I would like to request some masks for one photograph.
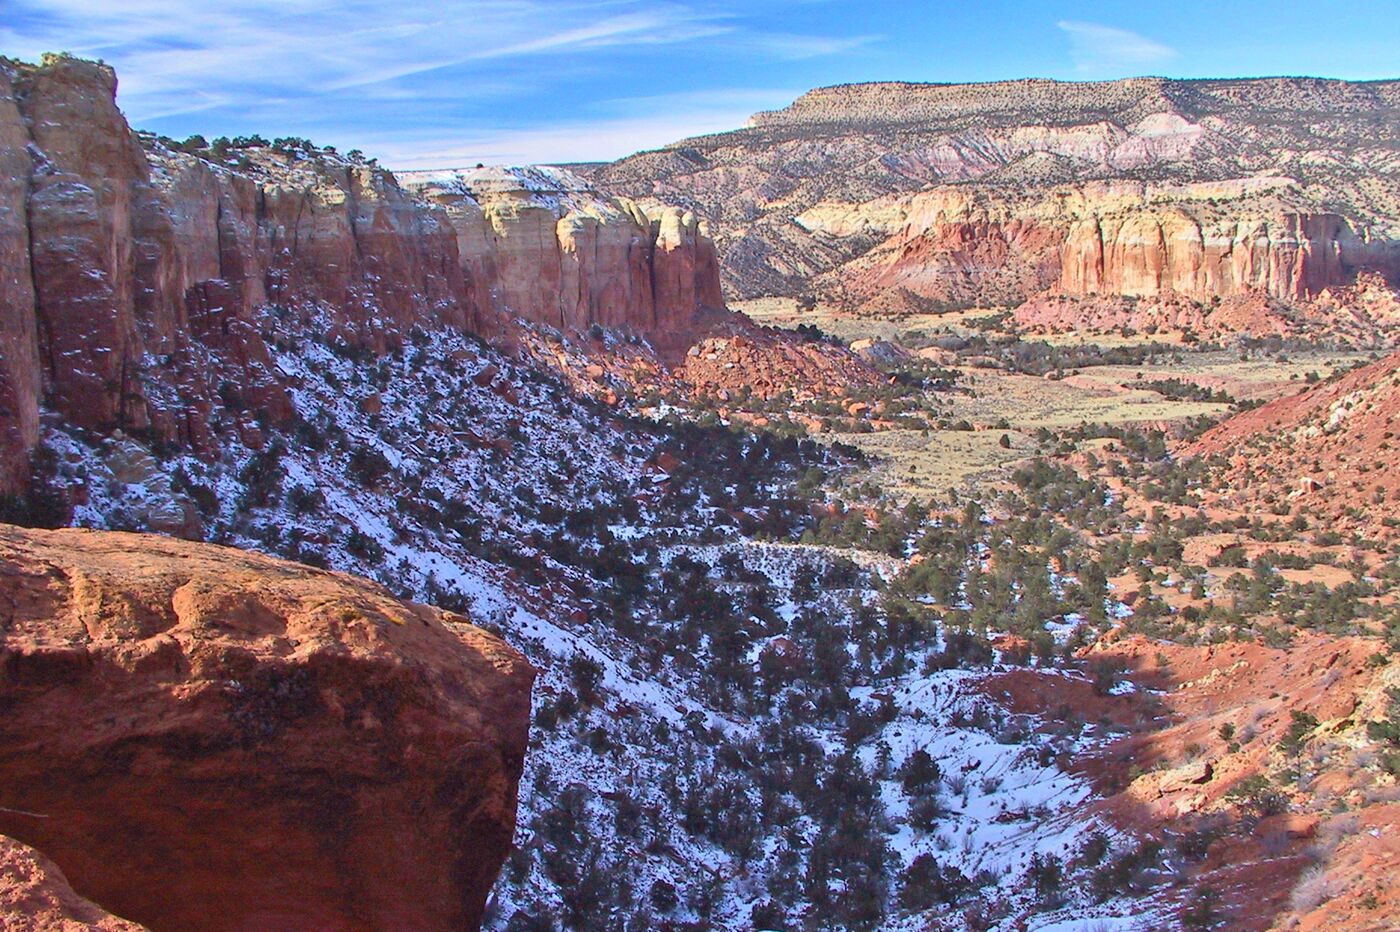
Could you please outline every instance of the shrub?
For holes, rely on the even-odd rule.
[[[911,754],[900,769],[899,774],[906,793],[914,794],[926,791],[931,787],[936,787],[942,775],[941,767],[924,749],[918,749]]]
[[[1226,798],[1237,804],[1246,815],[1257,818],[1280,814],[1287,811],[1287,799],[1273,787],[1268,777],[1263,774],[1254,774],[1239,781],[1226,794]]]
[[[656,909],[664,913],[669,913],[679,905],[679,898],[675,886],[664,879],[657,879],[650,888],[650,898],[653,905]]]
[[[1327,876],[1325,865],[1315,866],[1304,872],[1290,894],[1290,905],[1294,911],[1300,914],[1309,913],[1337,895],[1339,891],[1336,882]]]
[[[1057,906],[1062,901],[1063,875],[1062,863],[1057,857],[1036,852],[1032,857],[1027,874],[1036,895],[1037,900],[1042,906],[1051,907]]]
[[[57,476],[58,457],[46,447],[40,447],[33,453],[28,488],[16,495],[0,495],[0,522],[29,527],[52,529],[67,526],[73,514],[62,482]]]
[[[384,561],[385,551],[382,545],[372,537],[366,534],[358,528],[353,528],[347,538],[346,545],[346,550],[350,553],[363,559],[372,565],[379,565]]]
[[[1279,747],[1287,753],[1296,755],[1301,749],[1307,735],[1319,724],[1317,718],[1309,713],[1298,710],[1292,710],[1290,726],[1284,736],[1280,741]]]
[[[364,447],[357,447],[351,451],[349,462],[349,472],[363,487],[370,488],[378,486],[391,470],[391,465],[383,453],[376,449]]]
[[[1219,906],[1220,893],[1212,887],[1206,886],[1196,891],[1180,916],[1182,926],[1187,929],[1212,929],[1221,919]]]

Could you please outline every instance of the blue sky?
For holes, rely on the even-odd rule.
[[[1303,74],[1362,79],[1400,76],[1400,0],[1332,5],[1235,0],[1230,3],[895,2],[836,0],[647,0],[452,0],[436,3],[389,0],[0,0],[0,53],[32,61],[48,49],[108,60],[119,71],[119,102],[135,126],[172,135],[297,135],[345,149],[357,147],[395,169],[614,158],[691,135],[739,126],[753,111],[781,107],[812,86],[868,80],[981,81],[1032,76],[1082,80],[1153,74],[1189,77]]]

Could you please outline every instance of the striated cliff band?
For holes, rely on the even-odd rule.
[[[784,110],[757,114],[745,129],[681,142],[588,171],[606,191],[690,206],[715,222],[726,291],[731,296],[830,294],[873,311],[1018,306],[1037,297],[1082,296],[1203,301],[1242,297],[1299,306],[1320,301],[1355,311],[1359,303],[1339,290],[1377,282],[1393,292],[1400,274],[1400,82],[1350,82],[1318,79],[1180,80],[1145,78],[1091,84],[1030,80],[973,85],[869,84],[814,89]]]
[[[5,927],[133,929],[102,910],[156,929],[377,928],[474,928],[480,923],[488,892],[510,848],[529,720],[532,668],[502,640],[437,609],[400,602],[374,583],[234,549],[148,536],[79,530],[32,531],[0,524],[0,596],[12,611],[0,638],[0,798],[1,908]]]
[[[240,405],[278,422],[291,413],[285,385],[253,320],[270,309],[375,354],[397,347],[412,328],[455,328],[509,345],[531,325],[573,335],[599,325],[639,339],[667,358],[678,358],[715,318],[725,323],[715,251],[694,214],[603,197],[566,171],[489,170],[420,180],[410,189],[357,152],[343,156],[298,140],[235,140],[233,146],[178,145],[131,131],[115,103],[116,77],[106,65],[49,55],[38,65],[0,61],[0,492],[21,485],[38,435],[41,405],[81,428],[134,431],[201,452],[211,446],[210,417],[236,392]]]

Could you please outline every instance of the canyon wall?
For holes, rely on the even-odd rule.
[[[458,328],[508,344],[520,320],[577,332],[596,324],[629,331],[672,353],[687,346],[701,311],[722,307],[714,249],[692,214],[666,209],[649,216],[631,203],[607,199],[559,171],[571,190],[566,200],[550,195],[528,172],[500,172],[478,202],[467,184],[446,197],[420,197],[375,164],[293,143],[186,152],[132,132],[115,104],[116,76],[108,66],[49,55],[39,66],[0,61],[0,469],[0,494],[23,485],[42,403],[78,426],[133,431],[199,451],[209,444],[208,418],[233,386],[239,405],[284,420],[292,408],[253,319],[269,305],[374,353],[394,347],[413,326]]]
[[[0,68],[0,491],[18,486],[27,471],[27,452],[37,442],[40,383],[33,277],[31,272],[27,206],[29,199],[30,156],[26,149],[29,136],[15,101],[9,75]]]
[[[1308,300],[1370,271],[1400,283],[1400,241],[1371,237],[1343,216],[1310,207],[1289,178],[1262,178],[1236,182],[1168,185],[1122,182],[1056,186],[1033,198],[962,187],[942,187],[916,195],[878,199],[864,204],[822,203],[795,218],[807,232],[837,238],[861,236],[881,240],[880,244],[831,273],[826,280],[862,301],[874,302],[895,289],[948,305],[1006,306],[1020,304],[1045,291],[1069,295],[1115,295],[1133,298],[1182,297],[1200,301],[1254,294],[1286,301]]]
[[[237,550],[152,536],[76,530],[34,531],[0,525],[0,595],[13,610],[0,638],[0,795],[0,834],[32,846],[58,864],[77,893],[117,915],[156,929],[363,928],[476,928],[514,833],[518,786],[527,740],[533,670],[499,638],[438,609],[401,602],[367,581]],[[36,908],[32,902],[11,904],[19,923]]]
[[[673,351],[687,345],[694,332],[694,318],[697,308],[722,308],[717,253],[695,214],[673,207],[645,208],[628,198],[603,198],[581,178],[559,168],[537,167],[400,173],[402,186],[443,209],[456,235],[459,255],[472,280],[502,313],[568,331],[580,331],[593,325],[641,331],[657,346]]]

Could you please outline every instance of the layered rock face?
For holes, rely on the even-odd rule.
[[[794,218],[806,231],[825,236],[880,235],[884,242],[823,279],[862,301],[898,288],[949,305],[1015,306],[1046,290],[1073,295],[1114,295],[1149,299],[1172,294],[1200,301],[1254,293],[1290,302],[1309,299],[1369,271],[1400,274],[1400,241],[1376,239],[1356,230],[1345,217],[1313,208],[1295,182],[1285,178],[1258,178],[1245,182],[1172,185],[1120,182],[1054,186],[1037,199],[958,187],[940,187],[917,195],[885,198],[860,206],[823,203]]]
[[[0,833],[34,847],[58,864],[76,892],[117,915],[154,928],[252,929],[469,928],[479,924],[487,895],[510,844],[530,710],[531,667],[501,640],[437,609],[397,602],[378,585],[241,551],[156,537],[71,530],[44,532],[0,526],[0,595],[12,611],[0,641],[0,799]],[[34,873],[34,897],[0,893],[6,927],[21,928],[38,908],[110,928],[128,928]]]
[[[611,192],[689,205],[715,221],[727,294],[736,297],[819,292],[879,310],[905,291],[934,302],[964,306],[1015,304],[1040,291],[1149,297],[1167,293],[1205,300],[1250,292],[1295,302],[1350,283],[1367,271],[1400,285],[1400,84],[1310,79],[1176,81],[1156,78],[1084,83],[1017,81],[975,85],[868,84],[817,89],[783,110],[757,114],[746,129],[681,142],[596,169],[593,180]]]
[[[16,487],[27,475],[27,454],[38,438],[38,403],[41,379],[38,342],[34,312],[35,298],[31,271],[27,212],[29,199],[30,157],[26,149],[29,135],[15,101],[9,74],[0,68],[0,491]]]
[[[603,198],[581,178],[562,169],[539,167],[519,169],[488,168],[458,171],[402,173],[398,178],[405,188],[443,208],[456,234],[461,262],[481,295],[499,312],[568,331],[580,331],[592,325],[636,330],[666,349],[683,348],[694,333],[697,309],[723,307],[716,252],[697,216],[680,208],[652,206],[650,211],[628,198]]]
[[[133,134],[115,104],[116,77],[107,66],[52,55],[37,66],[0,62],[0,474],[0,494],[21,485],[37,434],[40,397],[71,423],[102,430],[120,428],[200,451],[210,445],[209,418],[234,388],[240,409],[261,412],[275,423],[290,416],[290,400],[252,321],[268,305],[376,353],[397,345],[412,327],[457,328],[509,343],[518,318],[574,331],[596,323],[631,331],[667,348],[686,346],[699,311],[721,307],[716,254],[693,215],[672,209],[649,217],[634,205],[604,199],[573,178],[567,206],[522,174],[499,173],[497,188],[478,205],[467,188],[429,202],[401,188],[392,175],[368,162],[294,144],[186,154]]]

